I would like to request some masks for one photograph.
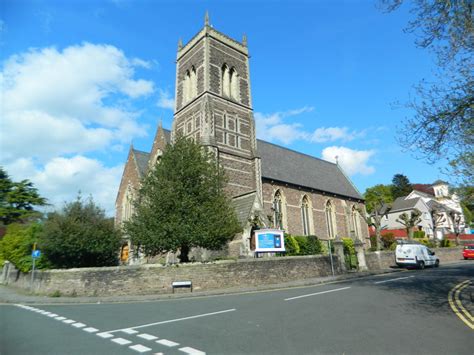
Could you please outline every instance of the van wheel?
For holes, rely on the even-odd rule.
[[[439,267],[440,261],[438,260],[437,259],[434,266],[437,267],[435,268]]]
[[[424,261],[419,261],[418,268],[419,266],[419,269],[423,270],[425,268],[425,264]]]

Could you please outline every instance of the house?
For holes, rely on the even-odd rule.
[[[413,190],[409,195],[397,198],[392,204],[386,205],[381,209],[384,216],[382,223],[387,226],[387,230],[405,229],[404,225],[397,221],[402,213],[411,214],[415,209],[421,213],[419,222],[416,227],[417,230],[424,231],[426,236],[432,238],[443,239],[443,237],[449,234],[470,233],[466,225],[459,199],[455,193],[450,193],[448,183],[438,180],[431,184],[413,184]]]

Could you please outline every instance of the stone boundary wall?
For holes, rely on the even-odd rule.
[[[32,289],[35,293],[43,295],[50,295],[59,291],[61,295],[94,296],[164,294],[172,292],[171,285],[172,281],[192,281],[194,291],[202,291],[224,289],[234,287],[251,287],[281,283],[327,276],[332,275],[329,256],[301,256],[299,257],[281,257],[204,263],[181,264],[166,266],[156,264],[93,268],[81,268],[62,270],[56,270],[36,271],[34,284]],[[21,273],[10,264],[3,268],[2,282],[13,287],[31,291],[31,273]],[[369,271],[383,270],[395,266],[395,251],[390,251],[366,253],[366,261]],[[462,260],[462,247],[442,248],[433,249],[440,260],[441,264]],[[336,275],[342,273],[337,256],[333,256]]]
[[[370,252],[366,253],[366,262],[369,270],[376,270],[387,269],[391,267],[396,267],[395,258],[395,251],[382,251],[380,252]],[[441,266],[443,263],[463,260],[462,253],[463,247],[454,247],[452,248],[432,248],[436,255],[440,260]]]
[[[330,276],[331,272],[330,260],[328,256],[301,256],[299,257],[281,257],[207,263],[180,264],[165,266],[155,264],[145,265],[57,270],[36,271],[34,284],[32,289],[36,294],[50,295],[59,291],[61,295],[94,296],[163,294],[172,292],[171,285],[172,281],[193,281],[193,290],[200,291],[222,289],[233,287],[250,287],[282,283],[302,279]],[[30,290],[31,284],[31,273],[27,274],[16,271],[10,263],[10,269],[4,283],[19,289]],[[336,273],[341,273],[337,257],[333,256]]]

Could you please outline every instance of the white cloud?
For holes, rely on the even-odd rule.
[[[285,144],[290,144],[294,141],[299,140],[303,140],[309,142],[318,143],[331,142],[339,140],[345,142],[353,140],[364,135],[365,131],[350,131],[348,127],[324,127],[318,128],[313,132],[305,130],[301,123],[285,123],[284,119],[291,116],[294,116],[313,111],[315,108],[306,106],[302,108],[283,112],[278,112],[270,114],[255,113],[255,117],[258,137],[262,139],[273,141],[279,141]]]
[[[122,51],[110,45],[97,45],[86,43],[81,45],[71,46],[59,52],[56,48],[32,49],[27,52],[12,56],[4,63],[0,77],[3,91],[3,108],[2,128],[0,135],[4,151],[9,159],[25,157],[48,159],[55,155],[67,153],[92,151],[105,148],[112,144],[128,142],[134,137],[146,135],[146,128],[137,123],[138,113],[126,107],[132,107],[133,99],[151,94],[154,90],[153,82],[134,78],[134,66],[147,66],[146,62],[135,58],[129,61]]]
[[[11,164],[6,166],[7,171],[15,180],[26,179],[31,180],[38,189],[41,195],[48,198],[48,202],[60,208],[64,202],[69,202],[75,199],[79,190],[83,196],[92,195],[96,203],[106,210],[107,214],[111,216],[114,214],[114,205],[117,192],[123,170],[123,165],[114,166],[110,168],[105,166],[99,161],[95,159],[92,159],[79,155],[69,158],[56,157],[50,160],[42,167],[36,167],[32,159],[24,158],[19,159]]]
[[[172,98],[170,93],[167,91],[159,89],[158,91],[159,95],[159,99],[157,105],[159,107],[166,109],[174,110],[175,104],[174,98]]]
[[[340,146],[331,146],[326,148],[322,152],[322,159],[332,162],[336,162],[336,156],[338,161],[338,162],[344,171],[349,175],[361,174],[364,175],[369,175],[375,172],[375,167],[368,165],[368,161],[376,152],[372,150],[355,150]]]
[[[123,150],[123,145],[133,138],[146,135],[148,127],[139,123],[140,111],[134,108],[137,98],[148,96],[154,92],[154,82],[136,78],[135,68],[150,68],[151,64],[138,58],[128,59],[122,51],[113,46],[85,43],[60,50],[53,48],[34,49],[9,57],[2,65],[0,75],[0,86],[2,91],[0,140],[1,148],[0,163],[15,180],[29,179],[50,202],[58,207],[65,201],[72,201],[80,190],[84,196],[92,194],[96,202],[106,209],[108,215],[113,215],[115,199],[124,165],[107,166],[98,160],[84,155],[96,152],[114,152]]]

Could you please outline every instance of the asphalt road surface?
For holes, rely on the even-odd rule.
[[[0,354],[169,354],[355,354],[474,354],[474,322],[472,318],[472,303],[466,296],[469,290],[465,282],[474,282],[474,262],[468,262],[434,269],[416,270],[375,276],[323,285],[249,293],[132,303],[57,305],[0,305]],[[463,282],[463,290],[456,293],[455,286],[459,290]],[[464,305],[464,311],[460,310],[460,304]]]

